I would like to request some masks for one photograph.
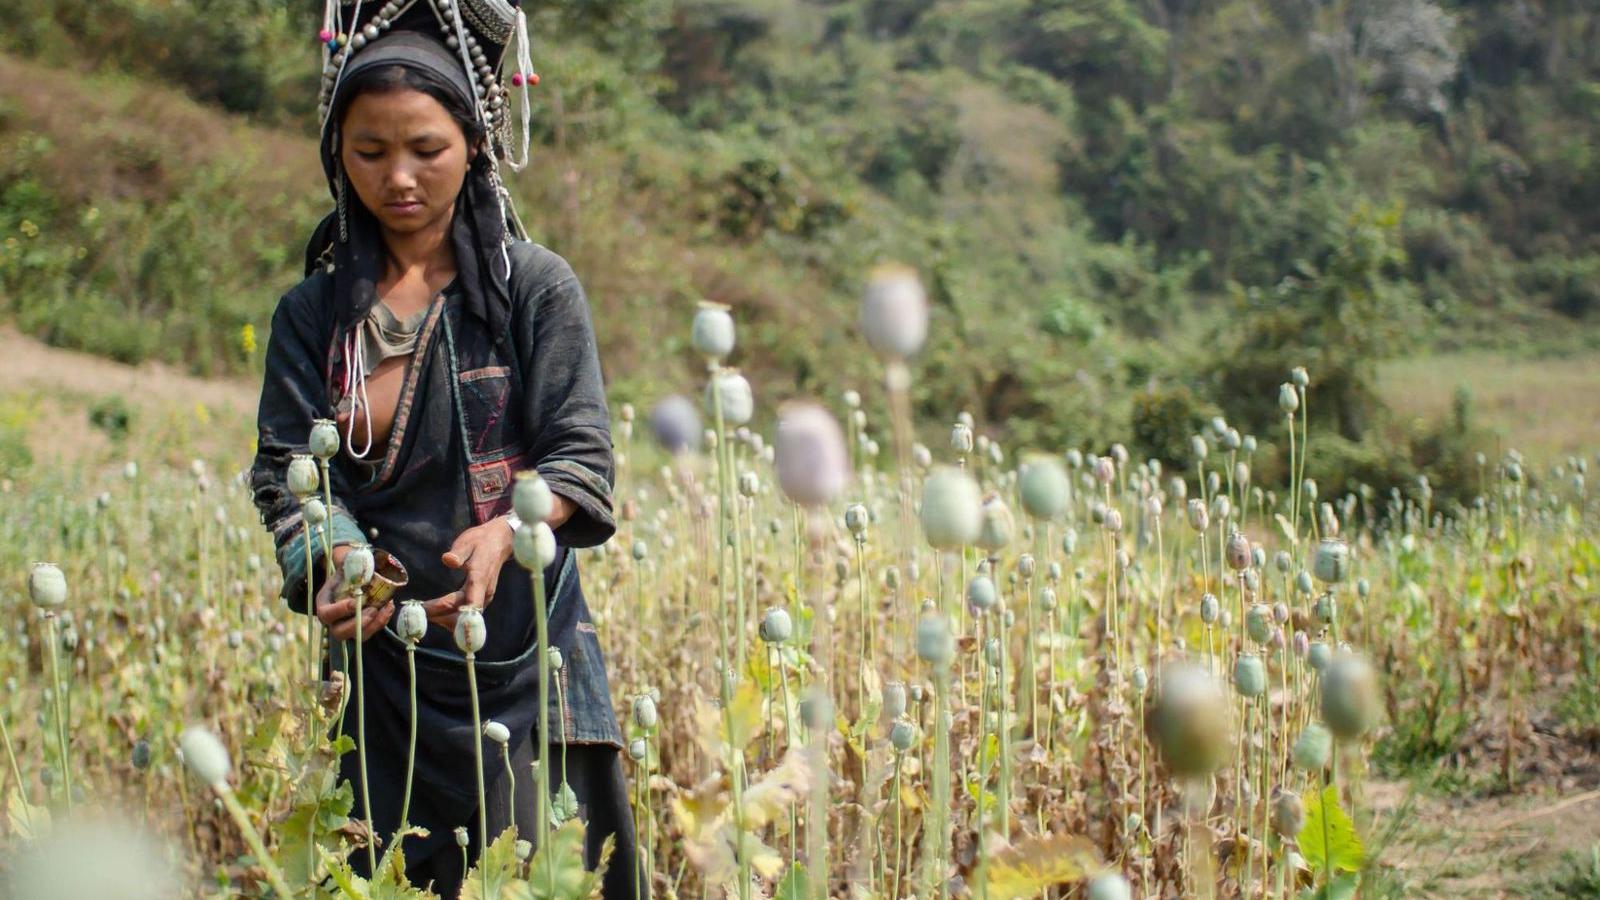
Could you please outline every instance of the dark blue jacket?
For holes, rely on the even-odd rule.
[[[509,511],[514,472],[532,467],[578,510],[556,533],[560,551],[545,575],[552,642],[565,657],[548,715],[568,742],[622,746],[601,654],[570,548],[600,545],[615,532],[611,493],[614,471],[607,411],[592,324],[584,291],[564,259],[540,245],[519,241],[512,245],[510,333],[494,334],[485,319],[469,311],[451,287],[436,298],[426,317],[404,382],[385,456],[363,463],[342,452],[330,462],[334,507],[330,520],[335,543],[365,540],[404,563],[411,579],[396,599],[432,599],[460,588],[465,576],[439,559],[462,531]],[[332,279],[318,271],[282,298],[273,317],[258,423],[258,449],[251,475],[255,501],[275,539],[287,604],[298,613],[306,610],[305,558],[300,507],[284,483],[290,455],[306,451],[313,419],[332,418],[345,370],[332,308]],[[432,625],[417,652],[419,730],[413,824],[452,824],[476,807],[476,787],[470,775],[473,739],[464,660],[445,630]],[[504,722],[518,742],[537,730],[532,583],[526,570],[509,560],[486,612],[487,642],[476,661],[483,717]],[[374,782],[373,813],[380,834],[393,832],[401,792],[380,787],[403,779],[409,720],[405,653],[392,624],[365,644],[368,765]],[[321,582],[320,537],[312,542],[314,580]],[[499,766],[485,766],[494,781],[503,775]]]

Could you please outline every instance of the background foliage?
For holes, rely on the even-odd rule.
[[[1373,362],[1386,356],[1468,348],[1592,351],[1600,298],[1600,10],[1577,0],[778,0],[587,0],[529,6],[539,71],[536,163],[512,181],[535,237],[572,259],[591,295],[614,395],[644,401],[695,376],[680,324],[692,301],[706,296],[739,307],[744,366],[768,394],[835,389],[870,372],[850,341],[861,272],[881,257],[905,258],[926,273],[935,303],[934,340],[920,364],[917,400],[923,413],[964,408],[1014,443],[1057,446],[1095,434],[1184,465],[1185,436],[1216,412],[1262,437],[1264,479],[1282,437],[1272,389],[1291,365],[1307,364],[1318,380],[1315,424],[1341,436],[1346,451],[1311,460],[1315,475],[1359,475],[1379,486],[1463,469],[1483,440],[1468,415],[1418,426],[1387,414],[1375,389]],[[203,372],[253,372],[274,299],[296,280],[301,243],[327,202],[313,150],[315,4],[244,0],[13,0],[0,67],[0,308],[26,332],[125,359],[166,358]]]

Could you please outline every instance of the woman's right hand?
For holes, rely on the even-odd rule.
[[[357,631],[355,596],[340,597],[342,582],[341,575],[344,557],[349,551],[349,545],[340,545],[333,548],[334,575],[325,580],[316,597],[315,606],[317,618],[327,627],[332,638],[341,641],[353,639]],[[395,606],[391,601],[380,606],[362,608],[361,641],[366,641],[387,624],[393,614]]]

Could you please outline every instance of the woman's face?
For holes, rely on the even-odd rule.
[[[476,155],[476,148],[469,150],[462,129],[439,101],[420,91],[403,89],[359,94],[349,104],[341,125],[340,161],[358,197],[388,232],[405,234],[448,223],[472,158]]]

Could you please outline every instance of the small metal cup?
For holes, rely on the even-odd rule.
[[[365,587],[362,605],[364,609],[379,606],[388,602],[399,589],[407,585],[409,578],[406,568],[397,558],[382,549],[373,548],[374,575]]]

